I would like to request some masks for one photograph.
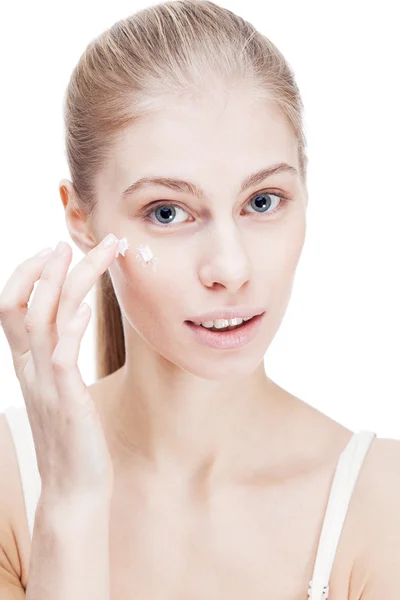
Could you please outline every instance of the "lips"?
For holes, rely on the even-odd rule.
[[[242,322],[240,325],[234,325],[221,328],[220,326],[219,328],[212,326],[214,327],[205,327],[201,325],[200,326],[209,331],[218,332],[216,333],[222,332],[229,331],[241,328],[243,326],[247,324],[245,323],[250,323],[254,317],[252,317],[252,318]]]
[[[228,330],[224,331],[219,330],[215,331],[206,328],[202,326],[198,326],[189,320],[185,322],[187,326],[192,332],[198,342],[204,345],[220,350],[232,350],[241,348],[251,342],[257,335],[260,329],[265,313],[255,316],[242,324],[242,326],[238,327],[231,331]]]
[[[251,318],[255,316],[260,315],[265,312],[266,308],[258,306],[251,307],[241,306],[234,307],[228,307],[216,309],[205,313],[194,316],[188,317],[188,320],[193,323],[201,323],[223,319],[228,320],[235,318]]]

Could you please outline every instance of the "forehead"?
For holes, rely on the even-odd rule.
[[[235,92],[228,94],[215,94],[196,101],[179,99],[168,102],[162,110],[125,129],[118,137],[110,157],[108,174],[116,185],[130,185],[133,179],[156,173],[160,175],[199,178],[206,174],[235,175],[239,178],[259,167],[278,162],[286,162],[298,168],[297,141],[291,127],[277,106],[267,101],[254,101],[248,94]]]

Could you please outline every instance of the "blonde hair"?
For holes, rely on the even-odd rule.
[[[296,137],[301,179],[306,182],[306,141],[303,129],[303,104],[290,66],[276,46],[249,23],[229,10],[207,0],[174,0],[151,6],[115,23],[112,27],[90,42],[73,71],[65,95],[64,112],[67,160],[80,209],[89,217],[96,207],[95,179],[104,166],[113,148],[113,144],[123,129],[156,112],[161,112],[166,101],[177,96],[193,98],[207,93],[217,82],[233,89],[235,85],[245,88],[254,100],[277,105],[290,124]],[[121,311],[107,270],[96,285],[96,377],[102,379],[125,364],[125,342]]]

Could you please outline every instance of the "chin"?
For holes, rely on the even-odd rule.
[[[234,352],[226,353],[218,358],[214,355],[209,356],[186,352],[182,355],[176,357],[173,361],[177,367],[202,379],[213,381],[220,381],[245,378],[250,376],[259,368],[260,364],[264,362],[265,351],[249,351],[245,357],[243,350]]]

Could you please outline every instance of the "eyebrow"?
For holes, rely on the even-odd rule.
[[[188,193],[195,196],[200,200],[204,200],[206,195],[204,191],[198,186],[192,182],[180,179],[156,176],[150,176],[141,178],[127,188],[122,194],[122,198],[125,198],[141,189],[156,185],[166,187],[177,192]],[[249,188],[259,184],[267,178],[278,173],[286,172],[298,175],[297,170],[292,166],[284,162],[281,162],[262,169],[250,175],[242,182],[239,192],[239,195]]]

